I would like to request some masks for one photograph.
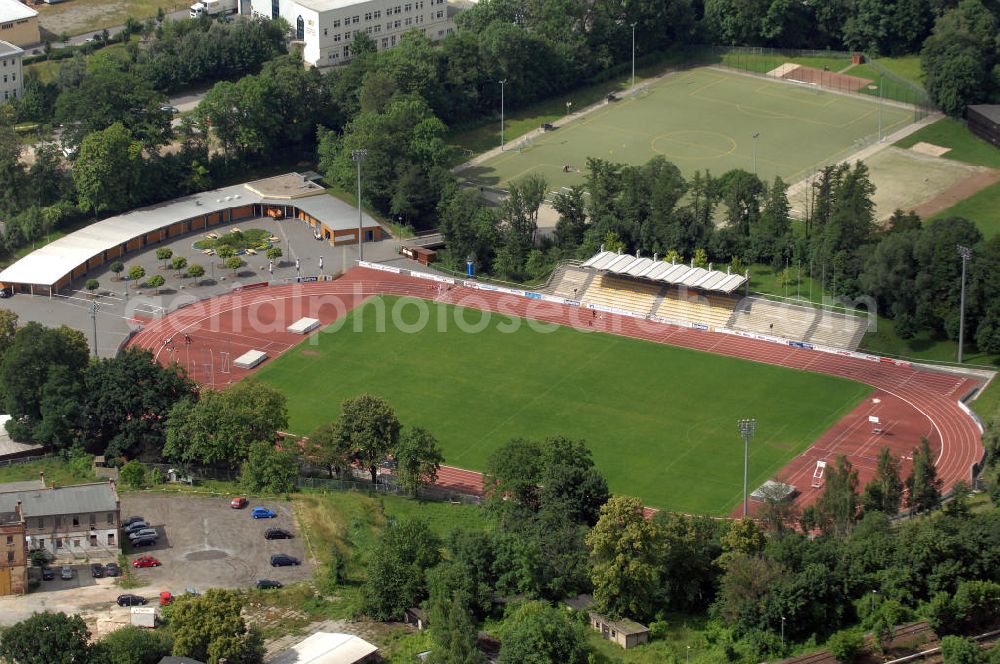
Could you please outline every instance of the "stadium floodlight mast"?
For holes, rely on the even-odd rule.
[[[358,229],[358,239],[359,261],[363,261],[363,232],[361,174],[361,164],[367,155],[367,149],[356,149],[351,151],[351,159],[357,163],[357,199],[359,224]]]
[[[753,174],[756,175],[757,173],[757,140],[760,136],[760,132],[755,132],[752,134],[753,142],[752,147],[753,169]]]
[[[744,442],[744,462],[743,485],[743,517],[748,517],[748,467],[749,445],[751,440],[754,436],[756,427],[756,419],[742,419],[738,421],[738,427],[742,438]]]
[[[958,363],[962,363],[963,359],[964,331],[965,287],[966,283],[966,269],[967,263],[972,257],[972,252],[970,248],[960,245],[957,248],[962,260],[961,295],[960,296],[960,322],[957,359]]]
[[[505,85],[508,79],[503,79],[497,82],[501,85],[501,139],[500,148],[502,152],[505,144],[504,137],[504,95]]]
[[[633,22],[631,25],[632,31],[632,67],[631,86],[634,90],[635,86],[635,55],[636,51],[635,42],[635,33],[637,22]]]

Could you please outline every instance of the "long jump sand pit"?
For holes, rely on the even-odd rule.
[[[951,160],[932,156],[906,149],[891,146],[864,160],[870,171],[870,178],[876,189],[874,196],[877,220],[885,220],[897,209],[919,211],[924,204],[934,200],[949,189],[982,173],[982,168]],[[799,189],[789,197],[794,215],[802,216],[806,206],[807,187]]]

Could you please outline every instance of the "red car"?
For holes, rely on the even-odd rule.
[[[160,606],[166,606],[170,605],[174,602],[174,598],[169,591],[161,591],[159,602]]]
[[[232,498],[230,505],[232,509],[240,509],[245,508],[248,504],[247,498],[243,497]]]
[[[134,568],[141,568],[156,567],[161,565],[161,562],[157,559],[148,555],[144,555],[134,559],[131,563]]]

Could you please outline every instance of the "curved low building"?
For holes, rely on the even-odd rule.
[[[323,187],[295,172],[261,180],[205,192],[143,208],[96,222],[80,230],[60,238],[22,258],[0,273],[0,282],[16,292],[49,295],[67,287],[72,281],[105,264],[179,236],[238,221],[266,216],[310,225],[315,236],[335,246],[358,243],[359,223],[357,208],[327,194]],[[360,221],[364,242],[377,241],[386,236],[384,229],[366,213]]]

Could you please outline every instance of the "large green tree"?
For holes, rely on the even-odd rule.
[[[225,657],[227,664],[261,664],[264,654],[263,639],[256,629],[248,626],[242,614],[243,600],[239,594],[228,590],[210,589],[200,595],[184,595],[177,598],[171,609],[169,621],[174,640],[172,655],[214,663]]]
[[[105,129],[87,134],[81,143],[72,173],[74,183],[77,189],[80,207],[96,214],[104,212],[116,212],[133,206],[138,200],[138,186],[141,180],[141,171],[143,167],[141,143],[135,140],[127,128],[120,123],[115,123]]]
[[[437,473],[444,459],[434,436],[428,431],[419,427],[410,427],[404,430],[393,453],[396,464],[395,474],[400,486],[416,496],[420,487],[433,485],[437,478]]]
[[[867,511],[879,511],[889,515],[895,515],[899,510],[901,504],[904,486],[900,474],[898,461],[886,446],[881,448],[877,462],[875,476],[864,488],[861,500],[863,509]]]
[[[832,464],[827,465],[824,481],[824,490],[816,504],[821,517],[821,526],[825,532],[842,535],[850,532],[857,517],[858,507],[858,473],[845,455],[838,455]]]
[[[584,664],[589,660],[583,624],[571,619],[565,609],[555,608],[541,601],[530,601],[516,607],[505,619],[502,634],[502,644],[498,661],[502,664]]]
[[[170,654],[172,645],[170,639],[162,630],[158,631],[134,626],[125,626],[111,632],[104,637],[95,645],[95,649],[100,655],[100,662],[107,664],[158,664],[162,658]]]
[[[351,449],[355,460],[369,471],[372,483],[376,485],[378,468],[397,447],[401,428],[395,412],[387,402],[381,398],[370,394],[363,394],[358,397],[346,400],[342,403],[342,414],[337,423],[337,435],[340,446]]]
[[[293,450],[278,450],[273,443],[260,441],[251,444],[246,459],[241,466],[240,485],[249,493],[287,493],[295,490],[299,467],[299,457]]]
[[[90,634],[83,619],[78,615],[68,616],[63,612],[55,613],[45,612],[36,614],[8,628],[0,637],[0,655],[11,664],[89,664],[91,652],[89,642]]]
[[[362,589],[362,607],[365,613],[378,620],[400,620],[407,608],[417,605],[428,596],[426,573],[441,561],[441,541],[424,521],[410,520],[390,525],[375,546],[368,564],[367,578]]]
[[[920,446],[914,449],[912,455],[913,463],[910,475],[906,478],[907,500],[907,506],[912,510],[920,512],[932,509],[938,506],[941,500],[941,489],[944,482],[938,477],[933,454],[931,450],[929,440],[925,437],[921,437]]]

